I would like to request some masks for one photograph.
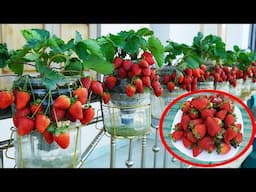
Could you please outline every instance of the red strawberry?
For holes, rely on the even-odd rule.
[[[205,80],[209,80],[208,79],[210,76],[211,75],[209,71],[206,71],[204,75]]]
[[[151,72],[152,71],[148,68],[142,68],[142,74],[145,76],[150,76]]]
[[[142,60],[139,62],[139,66],[143,68],[148,68],[149,66],[148,62],[147,61],[143,59],[144,60]]]
[[[16,128],[18,125],[18,119],[21,117],[25,117],[31,114],[31,112],[29,108],[24,108],[22,109],[17,111],[14,116],[13,118],[13,122]]]
[[[225,139],[226,143],[230,143],[228,142],[233,139],[237,136],[238,132],[238,130],[234,128],[230,127],[229,126],[224,134],[224,141]]]
[[[83,114],[82,105],[80,101],[76,101],[76,102],[71,105],[71,106],[68,110],[68,111],[75,119],[79,119],[79,120],[83,119]]]
[[[98,95],[102,95],[103,93],[103,88],[101,83],[96,80],[93,80],[91,85],[91,89],[94,94]]]
[[[163,83],[166,84],[170,81],[170,75],[166,74],[167,75],[164,75],[163,79]]]
[[[197,141],[197,140],[194,135],[191,131],[187,132],[186,135],[187,139],[193,143],[196,143]]]
[[[235,127],[237,127],[240,132],[242,128],[242,124],[240,123],[236,124],[235,123]]]
[[[155,69],[151,69],[150,80],[153,80],[155,76]]]
[[[216,117],[212,118],[215,120],[220,127],[223,127],[224,124],[222,120]]]
[[[204,97],[196,97],[198,98],[193,98],[191,102],[191,105],[195,107],[196,109],[200,111],[208,107],[208,99]]]
[[[130,60],[124,60],[122,64],[122,66],[126,72],[130,71],[133,64]]]
[[[66,133],[62,133],[58,135],[54,134],[53,133],[53,138],[56,143],[62,148],[65,149],[69,146],[70,142],[70,136],[68,132],[64,132]]]
[[[181,125],[183,129],[183,130],[187,131],[188,130],[188,126],[191,119],[190,119],[189,115],[183,115],[181,119]]]
[[[221,110],[226,110],[228,112],[233,112],[233,107],[231,103],[232,102],[226,102],[220,105],[220,107]]]
[[[5,109],[10,106],[13,102],[14,101],[14,97],[12,93],[8,91],[0,91],[0,109]]]
[[[173,71],[170,76],[170,80],[174,81],[176,78],[176,71]]]
[[[181,105],[180,108],[184,113],[188,112],[190,108],[190,105],[191,101],[187,101]]]
[[[135,94],[136,90],[136,89],[133,85],[129,84],[126,86],[126,92],[127,96],[131,97]]]
[[[64,118],[65,114],[65,110],[60,109],[56,108],[53,107],[51,110],[51,119],[54,121],[60,121]]]
[[[157,81],[153,80],[151,84],[153,89],[157,89],[161,87],[161,85],[159,81]]]
[[[35,127],[38,132],[42,133],[47,129],[50,124],[50,120],[46,115],[42,114],[37,114],[35,120]]]
[[[198,78],[201,76],[200,71],[200,69],[199,68],[195,68],[194,70],[193,68],[193,76],[197,77]]]
[[[29,134],[34,128],[34,122],[33,120],[26,117],[20,117],[17,121],[17,125],[18,133],[21,137],[22,136]]]
[[[30,110],[32,114],[37,113],[35,114],[42,113],[43,113],[43,106],[41,104],[41,100],[39,99],[38,98],[35,102],[31,102],[30,105]]]
[[[187,67],[184,71],[187,75],[191,77],[193,73],[192,69],[188,68]]]
[[[217,117],[222,120],[224,120],[226,116],[227,112],[227,110],[221,110],[216,113],[216,117]]]
[[[67,112],[66,114],[66,118],[72,122],[76,122],[76,118],[73,117],[70,113],[71,112]]]
[[[103,92],[103,96],[102,97],[104,104],[105,104],[109,103],[111,96],[109,92]]]
[[[123,67],[120,67],[118,70],[118,76],[122,79],[124,79],[127,75],[127,73]]]
[[[105,81],[107,86],[109,89],[113,89],[115,86],[117,81],[116,77],[112,76],[107,76],[109,77],[106,77]]]
[[[205,124],[198,124],[197,126],[196,124],[192,130],[193,133],[196,139],[200,139],[204,137],[206,133],[206,128]]]
[[[216,113],[216,109],[212,108],[213,109],[205,109],[201,111],[201,116],[204,120],[205,119],[208,117],[214,117],[215,113]]]
[[[140,75],[142,71],[138,64],[133,64],[132,66],[132,70],[135,76],[139,76]]]
[[[133,71],[129,71],[128,74],[127,74],[130,79],[131,79],[135,76],[134,75]]]
[[[161,96],[163,92],[163,88],[161,87],[155,89],[154,90],[153,88],[155,96],[157,97]]]
[[[236,136],[236,137],[233,138],[230,143],[231,143],[232,146],[236,148],[236,146],[237,148],[242,141],[243,140],[243,136],[242,133],[238,133]]]
[[[15,100],[16,108],[19,110],[24,108],[28,103],[30,99],[30,94],[28,92],[22,91],[17,91]]]
[[[46,130],[42,133],[45,140],[48,144],[51,144],[53,141],[53,135],[49,132]]]
[[[199,118],[199,114],[200,115],[198,110],[197,110],[194,108],[190,108],[189,111],[189,115],[191,119],[195,119]]]
[[[173,82],[169,82],[167,85],[168,90],[171,92],[173,91],[175,87],[175,83]]]
[[[84,125],[85,125],[92,121],[94,117],[95,113],[94,108],[90,107],[88,108],[83,110],[83,119],[79,121],[83,124]]]
[[[90,76],[85,77],[81,78],[81,83],[82,81],[83,86],[89,90],[91,86],[92,80]]]
[[[55,100],[53,104],[54,108],[56,108],[64,110],[69,108],[70,106],[70,98],[68,96],[64,95],[59,95],[61,96],[58,96],[56,100]]]
[[[193,129],[195,125],[202,124],[203,123],[203,119],[194,119],[190,121],[189,124],[189,128],[192,129]]]
[[[203,137],[200,141],[199,139],[198,143],[199,147],[205,150],[208,150],[209,147],[215,144],[214,143],[214,142],[212,138],[208,136]]]
[[[122,65],[123,59],[119,57],[116,57],[113,62],[114,64],[114,68],[117,69]]]
[[[201,63],[200,68],[201,70],[206,71],[207,67],[206,65],[202,64]]]
[[[144,76],[141,78],[144,86],[149,87],[151,86],[150,79],[150,77],[146,76]]]
[[[232,114],[228,114],[225,118],[224,123],[226,128],[231,126],[234,125],[235,125],[235,118]]]
[[[147,61],[149,65],[153,65],[155,62],[153,58],[152,54],[146,51],[142,54],[142,58],[143,58]]]
[[[184,79],[184,78],[183,74],[179,74],[181,75],[178,77],[178,83],[181,83],[179,84],[183,83]]]
[[[207,117],[206,122],[205,120],[206,129],[207,127],[207,132],[210,136],[214,137],[219,133],[221,132],[221,128],[220,127],[216,121],[217,120],[215,120],[211,117]]]
[[[173,131],[175,132],[171,133],[171,137],[174,142],[175,142],[182,139],[183,137],[184,132],[180,130],[176,130],[178,131]]]
[[[196,157],[204,150],[202,149],[198,146],[197,145],[193,145],[192,150],[193,157]]]
[[[192,144],[194,144],[185,137],[183,137],[182,140],[183,144],[186,148],[191,149],[192,148]]]
[[[177,123],[174,128],[176,130],[183,130],[182,125],[181,127],[181,123]]]
[[[230,150],[231,149],[230,145],[229,145],[225,143],[221,143],[221,144],[217,146],[217,148],[216,152],[219,154],[227,154]]]
[[[77,89],[73,91],[73,96],[76,96],[81,103],[81,104],[85,104],[87,100],[88,95],[88,91],[87,88],[81,87],[79,88],[77,88]]]
[[[134,82],[135,88],[136,86],[136,91],[139,93],[143,93],[144,91],[143,83],[141,79],[139,78],[137,78]]]

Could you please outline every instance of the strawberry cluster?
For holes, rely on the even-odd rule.
[[[189,91],[193,91],[197,90],[197,85],[198,81],[202,82],[208,80],[210,76],[210,72],[208,71],[207,70],[207,66],[203,64],[198,68],[193,68],[195,69],[187,68],[183,71],[173,70],[174,71],[170,74],[165,74],[163,77],[163,82],[167,87],[167,88],[170,92],[174,91],[175,86],[177,86],[182,88],[185,90]]]
[[[236,123],[236,117],[234,113],[234,106],[231,101],[222,95],[216,95],[206,96],[204,95],[195,97],[187,101],[181,105],[182,114],[181,121],[175,125],[174,131],[169,136],[175,141],[182,140],[183,144],[186,148],[192,149],[193,158],[194,157],[198,156],[204,149],[210,153],[215,150],[219,154],[227,154],[231,150],[231,146],[237,148],[242,141],[243,137],[241,130],[242,126],[240,123]]]
[[[14,103],[15,103],[16,111],[13,117],[13,122],[17,129],[18,134],[21,136],[27,135],[34,130],[42,134],[47,143],[50,144],[54,141],[62,148],[64,149],[68,147],[70,142],[70,137],[68,131],[67,133],[68,126],[61,122],[69,121],[74,122],[78,120],[84,125],[88,124],[93,118],[95,114],[94,110],[88,103],[88,89],[85,85],[84,87],[79,87],[73,91],[71,97],[64,95],[60,95],[54,100],[52,100],[52,103],[48,102],[47,106],[43,106],[43,100],[38,99],[34,101],[31,101],[31,93],[27,92],[27,91],[15,89],[13,90],[15,98]],[[48,100],[52,99],[52,95],[47,95]],[[92,81],[91,86],[95,86]]]
[[[134,96],[134,94],[139,93],[143,93],[145,87],[150,88],[152,87],[156,96],[160,96],[162,94],[163,90],[160,84],[159,80],[159,76],[155,73],[155,69],[152,68],[152,66],[155,62],[153,56],[150,52],[146,51],[141,55],[141,58],[135,62],[129,59],[124,59],[120,57],[115,57],[114,62],[113,60],[114,66],[114,70],[113,74],[105,77],[104,84],[104,95],[108,95],[107,99],[103,100],[105,104],[109,102],[110,96],[109,92],[114,89],[118,82],[124,79],[128,80],[125,90],[126,94],[130,97]]]
[[[3,110],[9,107],[14,101],[14,96],[12,92],[10,91],[0,91],[0,110]]]

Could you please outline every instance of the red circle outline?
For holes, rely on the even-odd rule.
[[[240,157],[249,149],[253,142],[256,129],[254,117],[252,113],[242,100],[228,93],[222,91],[216,90],[197,90],[195,91],[186,93],[176,98],[170,103],[168,105],[164,110],[161,116],[159,124],[159,132],[161,140],[166,150],[172,155],[179,160],[185,163],[193,166],[204,167],[215,167],[228,164],[236,160]],[[217,163],[213,164],[203,164],[191,162],[179,156],[170,149],[164,138],[163,129],[163,125],[165,117],[173,105],[179,101],[180,100],[188,96],[199,93],[206,93],[204,92],[213,93],[223,94],[225,95],[236,101],[244,107],[248,114],[250,118],[252,125],[252,131],[250,139],[247,145],[246,146],[239,154],[232,158],[224,162]]]

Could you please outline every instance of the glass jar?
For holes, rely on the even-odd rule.
[[[162,86],[164,89],[163,94],[159,97],[157,97],[155,96],[153,90],[151,93],[151,111],[152,121],[151,123],[153,127],[155,127],[159,125],[159,122],[162,114],[167,105],[175,99],[183,94],[187,93],[187,91],[181,88],[177,87],[176,86],[173,92],[169,92],[169,90],[165,88],[167,86],[163,85]]]
[[[231,94],[237,97],[241,97],[242,93],[243,79],[237,79],[237,85],[238,86],[234,87],[231,85],[230,84],[229,90],[230,94]]]
[[[224,81],[226,82],[216,82],[216,88],[214,89],[222,91],[230,93],[229,92],[229,87],[230,89],[229,81]]]
[[[30,134],[23,136],[19,136],[15,130],[14,142],[16,166],[19,168],[72,168],[76,167],[81,158],[81,140],[80,127],[75,124],[76,123],[71,123],[68,130],[70,137],[70,142],[69,146],[65,149],[63,149],[55,142],[48,144],[45,140],[42,134],[36,131],[32,131]]]
[[[251,78],[247,78],[249,79],[246,79],[246,81],[243,81],[242,88],[242,92],[244,93],[245,92],[246,93],[251,91],[251,86],[252,82]]]
[[[213,90],[214,88],[214,82],[212,81],[207,81],[199,82],[198,80],[197,89],[198,90],[202,90],[206,89]]]
[[[105,130],[111,135],[115,137],[120,137],[127,138],[137,136],[141,136],[151,131],[150,122],[151,122],[150,101],[150,95],[149,91],[141,94],[136,94],[132,97],[128,97],[125,93],[111,92],[111,99],[109,103],[102,106],[103,110],[103,114],[104,124]]]

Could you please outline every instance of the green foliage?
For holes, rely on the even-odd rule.
[[[6,61],[9,57],[8,49],[6,44],[4,43],[5,44],[0,44],[0,68],[4,68],[7,64]]]

